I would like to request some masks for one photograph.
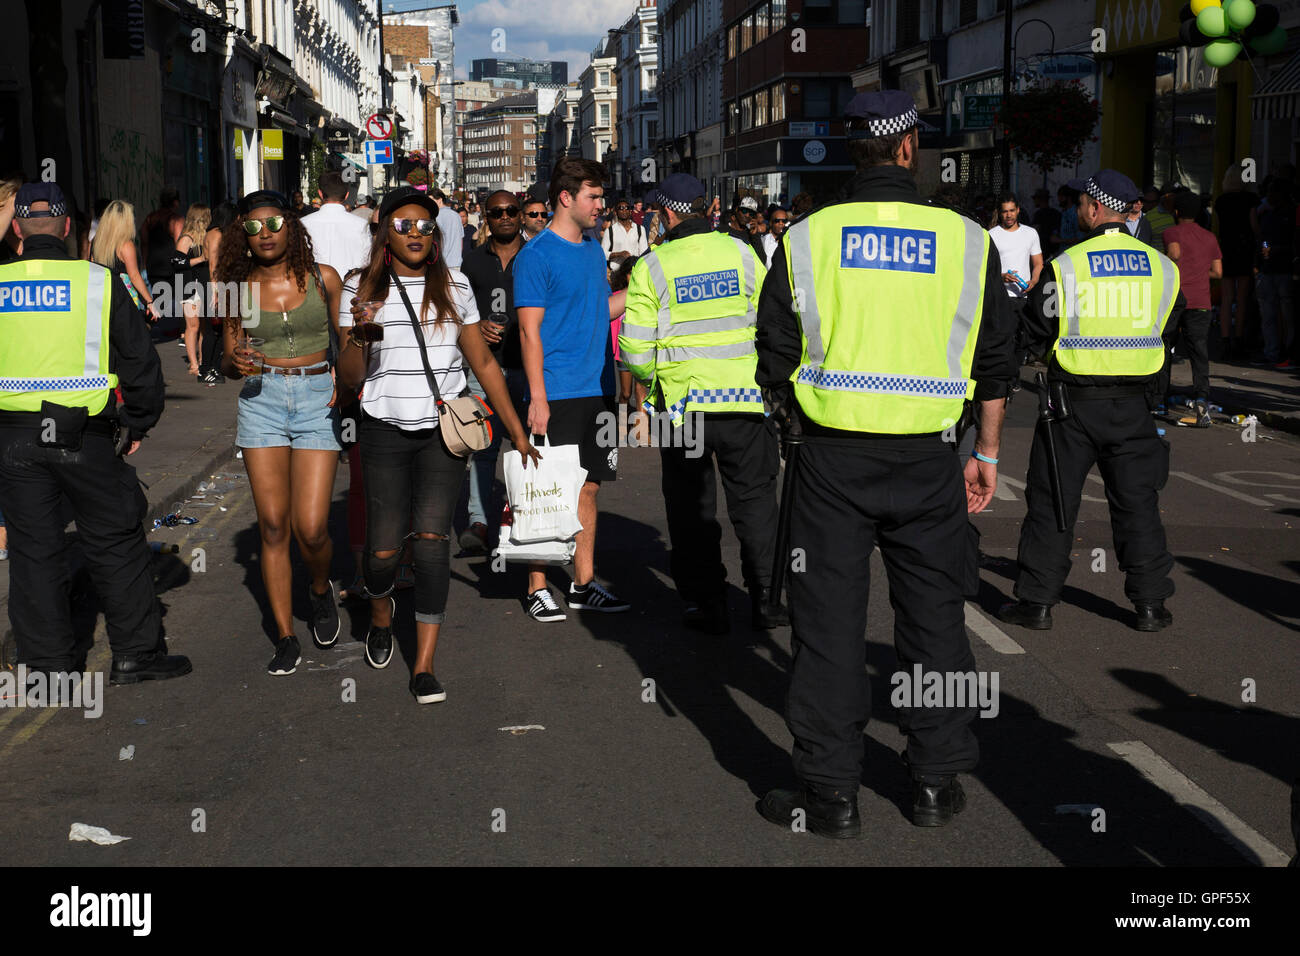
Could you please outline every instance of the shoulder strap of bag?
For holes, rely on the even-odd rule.
[[[390,281],[396,284],[409,316],[418,344],[419,350],[429,384],[437,406],[441,409],[443,402],[436,379],[429,362],[426,351],[424,333],[417,319],[416,314],[406,290],[397,275],[390,268],[389,275]]]

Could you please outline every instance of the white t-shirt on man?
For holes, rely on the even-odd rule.
[[[372,239],[367,222],[347,212],[342,204],[334,202],[323,203],[320,210],[302,219],[302,226],[311,238],[315,261],[332,266],[342,278],[351,270],[361,268],[368,264]]]
[[[1017,272],[1027,284],[1032,278],[1031,255],[1042,255],[1040,240],[1036,229],[1019,223],[1014,230],[1007,230],[999,225],[990,229],[990,235],[999,252],[1003,273]],[[1017,285],[1008,282],[1004,284],[1009,296],[1020,298],[1026,295]]]

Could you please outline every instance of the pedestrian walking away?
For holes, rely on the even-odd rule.
[[[687,173],[669,175],[649,200],[664,210],[669,227],[667,240],[634,266],[619,338],[622,360],[647,392],[659,415],[671,419],[671,436],[660,445],[662,480],[671,546],[670,569],[679,594],[687,603],[683,623],[709,633],[724,634],[730,630],[714,467],[715,458],[730,517],[741,543],[742,573],[755,630],[789,624],[784,611],[768,612],[777,519],[776,492],[779,458],[775,432],[764,414],[763,398],[755,380],[756,356],[754,339],[759,293],[767,271],[749,243],[711,230],[705,216],[705,186]]]
[[[967,516],[985,509],[995,491],[1004,406],[1018,372],[1000,260],[985,228],[961,214],[923,202],[913,178],[919,152],[918,116],[909,94],[889,90],[855,96],[844,118],[857,172],[844,201],[821,207],[789,228],[763,288],[757,326],[757,380],[790,415],[803,440],[797,468],[790,467],[789,541],[807,564],[788,576],[793,659],[786,711],[798,787],[769,792],[758,806],[765,819],[787,828],[801,812],[809,829],[827,837],[854,837],[861,831],[857,798],[865,754],[863,732],[872,709],[865,640],[871,555],[878,543],[888,576],[900,670],[973,677],[975,664],[964,624],[964,597],[978,586],[977,535]],[[970,727],[974,706],[963,699],[899,708],[899,728],[908,736],[905,757],[912,776],[912,821],[919,826],[944,826],[966,803],[957,775],[975,767],[980,750]],[[962,424],[973,417],[978,429],[974,455],[963,464],[955,454]]]
[[[366,659],[375,669],[387,668],[393,653],[392,620],[397,569],[403,542],[410,538],[414,556],[417,647],[409,689],[419,704],[439,702],[447,696],[434,672],[433,659],[449,593],[451,520],[467,462],[449,449],[443,431],[443,407],[436,396],[457,396],[466,387],[464,365],[471,366],[525,461],[538,460],[511,405],[504,380],[478,327],[479,317],[472,290],[463,275],[443,262],[436,233],[437,203],[420,191],[405,186],[388,194],[380,207],[380,227],[366,269],[348,282],[343,297],[350,305],[338,318],[348,337],[338,365],[345,383],[362,391],[360,438],[367,518],[363,573],[371,604],[371,621],[366,640]]]
[[[1125,593],[1136,609],[1135,628],[1155,632],[1173,621],[1163,602],[1175,591],[1169,573],[1173,565],[1158,507],[1158,494],[1169,474],[1169,445],[1159,436],[1149,411],[1160,401],[1160,375],[1185,305],[1176,264],[1131,235],[1125,225],[1126,212],[1140,193],[1129,178],[1109,168],[1068,185],[1080,191],[1077,210],[1085,237],[1051,262],[1051,277],[1030,297],[1024,327],[1031,355],[1046,357],[1051,421],[1039,429],[1032,443],[1025,491],[1027,510],[1020,532],[1015,602],[1004,605],[997,614],[1001,621],[1034,629],[1048,629],[1070,569],[1075,523],[1086,476],[1095,463],[1104,482],[1119,565],[1126,575]],[[1048,440],[1052,441],[1058,466],[1064,529],[1059,527],[1053,502]]]
[[[1181,287],[1187,306],[1182,315],[1181,325],[1182,337],[1178,352],[1188,354],[1193,374],[1194,402],[1192,413],[1178,420],[1180,426],[1207,428],[1211,426],[1209,384],[1209,336],[1211,321],[1211,302],[1210,281],[1223,277],[1222,254],[1214,234],[1197,224],[1195,220],[1200,210],[1200,201],[1192,192],[1185,192],[1178,196],[1175,203],[1176,224],[1166,229],[1164,236],[1166,255],[1177,264]],[[1168,365],[1166,365],[1163,401],[1168,399]]]
[[[180,677],[192,671],[188,657],[167,654],[143,524],[148,506],[134,469],[120,455],[132,455],[163,412],[164,387],[160,364],[147,330],[121,281],[100,264],[69,258],[64,243],[70,228],[64,196],[55,182],[25,183],[17,192],[13,228],[24,244],[19,260],[0,267],[0,499],[4,505],[10,563],[9,614],[20,662],[30,673],[74,673],[85,669],[85,651],[77,649],[73,631],[64,538],[63,499],[71,503],[89,574],[103,604],[112,659],[110,682],[117,685]],[[33,328],[40,328],[40,348],[33,347]]]
[[[277,676],[293,674],[302,657],[292,621],[290,536],[297,541],[309,574],[310,629],[317,647],[330,647],[337,641],[341,623],[330,571],[333,549],[327,524],[341,440],[331,334],[336,336],[342,283],[335,269],[314,263],[309,239],[302,223],[282,194],[262,189],[241,199],[238,226],[227,230],[219,250],[217,282],[255,286],[261,309],[244,323],[228,302],[224,329],[225,375],[244,377],[239,396],[237,444],[242,450],[258,519],[261,575],[275,629],[275,653],[267,672]]]
[[[531,435],[546,435],[552,445],[578,444],[587,479],[580,492],[578,517],[583,529],[575,537],[574,576],[566,596],[570,608],[604,612],[625,612],[630,606],[594,580],[594,553],[597,522],[597,497],[601,483],[617,478],[618,447],[601,447],[602,421],[614,416],[615,387],[610,322],[625,311],[626,292],[610,294],[606,261],[598,241],[583,233],[593,228],[602,205],[604,169],[598,162],[568,157],[559,160],[548,189],[555,219],[517,255],[514,272],[514,304],[518,311],[522,358],[528,381],[527,427]],[[527,608],[533,619],[549,623],[566,618],[547,586],[544,565],[530,565]]]

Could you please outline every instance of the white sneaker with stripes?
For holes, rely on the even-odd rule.
[[[543,588],[528,594],[528,615],[539,622],[554,622],[566,620],[566,614],[559,606],[548,588]]]

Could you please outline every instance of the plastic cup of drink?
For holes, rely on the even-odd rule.
[[[357,325],[357,336],[367,342],[383,341],[384,336],[384,325],[378,321],[378,315],[386,303],[383,299],[357,302],[364,315]]]

